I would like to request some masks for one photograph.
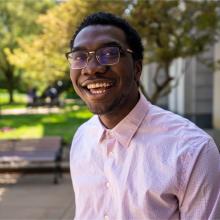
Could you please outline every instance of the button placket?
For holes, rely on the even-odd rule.
[[[106,189],[105,198],[106,196],[105,201],[106,213],[104,213],[103,219],[106,220],[110,220],[110,218],[108,212],[113,212],[111,211],[112,207],[112,188],[111,184],[109,180],[111,180],[111,175],[108,175],[111,173],[111,169],[112,165],[113,164],[115,159],[114,148],[116,140],[109,130],[105,132],[105,137],[103,141],[103,143],[105,146],[105,154],[106,158],[104,161],[104,172],[106,179],[105,186],[104,186]],[[110,215],[111,217],[111,214]]]

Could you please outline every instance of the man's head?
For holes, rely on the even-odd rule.
[[[126,37],[126,39],[127,43],[133,52],[132,57],[133,55],[134,60],[143,60],[143,47],[140,36],[139,35],[135,29],[125,20],[119,17],[109,13],[102,12],[99,12],[92,14],[85,18],[76,30],[70,42],[70,46],[71,50],[74,44],[74,41],[79,32],[84,28],[91,25],[105,25],[103,26],[109,25],[117,27],[123,31]]]
[[[100,118],[107,115],[126,115],[136,103],[138,99],[138,86],[142,68],[143,49],[140,38],[137,33],[127,22],[120,18],[108,13],[99,12],[89,16],[84,20],[76,31],[71,42],[71,52],[67,55],[70,62],[70,75],[74,88],[77,93],[85,102],[93,113],[100,115]]]

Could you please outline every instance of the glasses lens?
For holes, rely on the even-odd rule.
[[[115,64],[119,62],[120,55],[119,48],[117,47],[103,47],[105,48],[100,48],[100,49],[96,51],[96,55],[98,60],[101,65],[111,65]]]
[[[85,67],[87,63],[87,60],[88,56],[87,52],[83,51],[75,51],[71,53],[70,53],[68,57],[68,59],[70,63],[71,69],[81,69]]]

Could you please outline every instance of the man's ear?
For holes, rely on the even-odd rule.
[[[138,60],[133,64],[135,64],[134,69],[135,67],[135,72],[134,76],[135,80],[136,81],[138,86],[139,86],[140,76],[141,78],[142,69],[143,63],[142,65],[142,60]]]

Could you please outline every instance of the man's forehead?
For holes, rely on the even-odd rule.
[[[108,41],[114,41],[120,43],[124,45],[126,44],[126,38],[124,32],[120,28],[110,25],[91,25],[84,28],[79,32],[74,41],[74,47],[77,46],[77,47],[85,44],[102,43],[108,43]]]

